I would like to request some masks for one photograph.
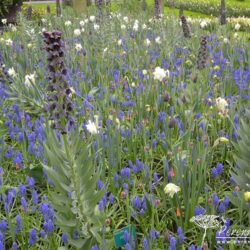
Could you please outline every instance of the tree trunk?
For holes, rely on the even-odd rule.
[[[225,25],[226,23],[226,11],[225,0],[221,0],[220,16],[220,23],[221,25]]]
[[[56,0],[56,11],[57,17],[61,16],[61,11],[60,0]]]

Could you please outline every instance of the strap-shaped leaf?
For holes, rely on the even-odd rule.
[[[79,249],[90,249],[93,244],[91,243],[102,242],[101,232],[102,224],[100,215],[95,214],[95,209],[99,201],[106,191],[103,189],[99,191],[96,187],[96,183],[100,176],[100,167],[95,160],[96,155],[91,150],[92,147],[90,142],[84,141],[77,130],[65,135],[61,135],[59,139],[57,138],[55,133],[51,128],[47,128],[46,135],[46,141],[44,144],[44,151],[48,165],[43,165],[49,179],[53,182],[54,186],[53,188],[49,190],[51,201],[56,213],[57,221],[58,226],[69,235],[69,243]],[[73,240],[73,230],[77,230],[79,234],[79,240]],[[87,230],[84,234],[83,229],[84,227]]]

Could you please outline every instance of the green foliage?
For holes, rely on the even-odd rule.
[[[34,20],[39,20],[43,18],[44,16],[45,18],[46,13],[46,9],[44,8],[33,8],[32,6],[32,14],[31,19]],[[24,16],[25,15],[27,14],[27,11],[30,6],[28,5],[23,5],[21,9],[21,10]]]
[[[2,0],[0,3],[0,18],[3,18],[6,13],[8,12],[8,8],[11,4],[12,1],[10,0]]]
[[[239,168],[236,168],[232,173],[232,175],[235,181],[239,187],[245,191],[250,191],[250,185],[249,187],[250,179],[250,169],[249,165],[250,159],[250,126],[249,122],[250,116],[250,112],[248,111],[247,110],[248,121],[242,121],[241,126],[239,129],[239,139],[237,143],[235,143],[235,147],[238,153],[235,156],[235,161],[239,164]]]
[[[20,4],[24,1],[22,0],[1,0],[0,5],[0,18],[2,18],[7,14],[10,9],[11,6],[15,6],[16,4]]]
[[[250,209],[248,203],[244,199],[244,192],[250,192],[250,185],[249,187],[250,180],[250,169],[249,165],[250,159],[250,112],[248,111],[246,112],[247,118],[246,120],[242,120],[241,125],[238,131],[238,135],[239,137],[238,141],[234,145],[236,150],[236,154],[234,156],[235,162],[239,165],[231,171],[231,175],[236,183],[240,189],[240,191],[233,194],[231,192],[227,192],[227,195],[233,204],[238,207],[238,211],[240,216],[240,220],[242,223],[244,214],[243,212],[244,210],[248,212],[248,222],[250,219]]]
[[[44,142],[45,154],[49,164],[44,166],[49,179],[51,179],[55,187],[54,189],[49,190],[49,195],[53,206],[56,212],[57,222],[58,226],[69,236],[69,243],[76,247],[79,249],[88,249],[97,242],[101,244],[102,240],[100,232],[102,225],[102,219],[97,210],[97,206],[98,202],[104,194],[105,189],[96,192],[96,183],[100,176],[101,169],[100,169],[97,161],[95,160],[98,153],[91,153],[91,144],[88,142],[83,140],[78,131],[74,131],[70,134],[61,136],[59,142],[54,131],[51,129],[47,129],[46,137],[47,139],[45,144]],[[75,240],[73,238],[73,233],[76,229],[79,233],[79,239]]]

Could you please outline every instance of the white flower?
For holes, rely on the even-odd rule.
[[[13,67],[11,69],[10,67],[8,71],[9,77],[10,75],[13,79],[16,75],[16,73]]]
[[[118,43],[119,46],[123,45],[122,44],[122,39],[119,39],[117,43]]]
[[[126,29],[126,25],[122,24],[121,27],[122,30],[125,30]]]
[[[85,24],[85,21],[81,20],[83,21],[79,21],[81,22],[79,23],[82,28]]]
[[[72,24],[73,23],[69,20],[67,21],[65,21],[65,26],[71,26]]]
[[[76,36],[80,36],[81,32],[81,30],[79,29],[75,29],[74,32],[75,37]]]
[[[217,138],[214,142],[213,148],[214,147],[215,147],[221,144],[228,144],[230,142],[228,138],[224,137],[221,137]]]
[[[153,73],[153,77],[155,81],[156,80],[162,81],[167,75],[165,70],[159,67],[156,67]]]
[[[35,81],[35,73],[28,75],[25,76],[25,80],[24,84],[28,87],[30,87],[33,82],[34,85]]]
[[[30,43],[28,43],[27,46],[27,48],[32,48],[32,44]]]
[[[35,32],[34,28],[30,30],[29,33],[30,35],[34,35],[35,33]]]
[[[139,26],[138,23],[139,22],[135,22],[133,26],[133,30],[136,31],[138,31]]]
[[[142,70],[143,75],[147,75],[147,70],[143,69],[145,70]]]
[[[224,98],[218,97],[217,99],[216,97],[215,103],[218,110],[219,115],[222,117],[228,116],[227,115],[229,110],[228,107],[228,103]]]
[[[83,27],[81,30],[81,33],[84,33],[85,31],[85,29]]]
[[[106,53],[108,49],[107,46],[105,49],[104,47],[103,53]]]
[[[40,31],[45,32],[46,30],[46,28],[42,28],[42,30]]]
[[[238,33],[234,33],[234,38],[238,38]]]
[[[151,42],[148,38],[146,40],[145,38],[145,43],[148,47],[151,43]]]
[[[208,23],[204,20],[203,19],[200,23],[200,26],[203,30],[203,28],[207,27]]]
[[[191,110],[188,109],[184,111],[186,117],[190,117],[191,113]]]
[[[12,46],[13,45],[13,41],[10,39],[6,39],[8,40],[5,40],[6,45],[8,46]]]
[[[86,127],[88,131],[92,134],[98,134],[98,132],[99,134],[98,129],[95,123],[89,120],[88,119],[88,124],[86,124]]]
[[[7,19],[3,19],[0,21],[4,24],[8,23],[7,22]]]
[[[235,28],[236,32],[237,31],[240,29],[241,25],[238,23],[237,23],[234,28]]]
[[[144,31],[147,27],[147,25],[145,24],[144,25],[143,23],[142,28]]]
[[[48,21],[44,18],[41,19],[42,23],[46,23]]]
[[[95,30],[99,30],[100,26],[98,24],[94,24],[94,28]]]
[[[128,23],[128,17],[126,16],[124,17],[123,18],[124,22]]]
[[[16,32],[17,30],[16,26],[13,25],[11,28],[12,32]]]
[[[78,43],[75,45],[75,48],[77,51],[78,52],[82,50],[82,45]]]
[[[161,44],[161,38],[159,36],[155,38],[155,42],[158,44]]]
[[[229,42],[228,38],[224,38],[223,41],[223,42],[227,44]]]
[[[95,21],[95,16],[90,16],[89,19],[92,23],[93,22]]]
[[[164,191],[167,195],[168,193],[170,197],[173,198],[174,194],[180,191],[181,190],[180,187],[172,183],[169,183],[165,186]]]

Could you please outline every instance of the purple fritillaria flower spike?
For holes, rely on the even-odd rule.
[[[64,62],[64,45],[61,39],[61,32],[57,31],[51,32],[43,32],[43,39],[46,45],[45,49],[47,53],[48,69],[48,78],[49,84],[47,89],[50,93],[47,99],[47,103],[44,108],[46,112],[50,113],[50,118],[53,122],[52,127],[58,130],[63,134],[67,133],[66,129],[68,121],[70,125],[74,125],[74,119],[71,114],[73,110],[73,104],[70,96],[72,92],[66,79],[67,71]]]
[[[191,38],[191,36],[188,24],[186,19],[184,15],[183,14],[180,18],[182,24],[182,28],[184,36],[184,37],[189,38]]]

